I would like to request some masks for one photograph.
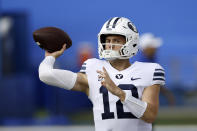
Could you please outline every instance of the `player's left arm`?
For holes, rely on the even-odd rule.
[[[152,74],[152,77],[150,77],[150,83],[148,87],[144,88],[143,94],[141,99],[138,99],[132,96],[125,93],[121,93],[120,97],[120,99],[122,95],[122,100],[121,100],[124,105],[127,106],[130,111],[138,118],[140,118],[145,121],[149,123],[153,123],[157,115],[159,106],[159,100],[160,86],[166,85],[165,84],[165,74],[164,70],[159,64],[155,64],[154,70],[148,73],[150,74],[147,75],[151,76]]]
[[[160,86],[159,84],[155,84],[155,85],[150,86],[144,89],[142,97],[142,101],[147,103],[147,106],[145,111],[142,117],[140,118],[143,120],[149,123],[153,123],[157,115],[159,106],[159,98]]]

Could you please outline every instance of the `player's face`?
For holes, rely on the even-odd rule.
[[[121,50],[119,49],[123,46],[122,45],[126,43],[125,37],[118,35],[109,35],[111,36],[107,36],[105,42],[106,44],[105,49],[108,50],[112,49],[113,50],[117,50],[115,51]]]

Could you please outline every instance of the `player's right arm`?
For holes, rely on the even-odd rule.
[[[87,75],[82,73],[77,73],[77,79],[74,86],[71,90],[75,91],[79,91],[84,92],[88,97],[89,95],[89,89]]]
[[[46,57],[45,58],[41,63],[39,67],[39,77],[41,81],[49,85],[50,85],[62,88],[69,90],[80,91],[86,93],[88,96],[88,82],[86,74],[80,73],[75,73],[67,70],[55,69],[53,67],[55,60],[55,58],[59,57],[63,53],[66,48],[65,46],[59,51],[55,51],[57,52],[50,53],[46,51],[45,54]]]

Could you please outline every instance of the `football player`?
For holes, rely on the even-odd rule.
[[[95,128],[96,131],[152,131],[152,123],[155,119],[157,115],[159,104],[159,96],[160,86],[165,84],[164,70],[158,63],[148,63],[138,62],[130,63],[128,59],[137,54],[138,48],[138,44],[139,34],[134,24],[129,19],[122,17],[114,17],[107,21],[106,21],[98,35],[98,51],[100,59],[93,58],[85,61],[79,73],[75,73],[67,70],[53,69],[53,66],[56,58],[62,54],[66,48],[66,45],[59,51],[53,53],[45,52],[45,58],[39,66],[39,74],[40,80],[47,84],[70,90],[85,92],[93,104],[93,109]]]

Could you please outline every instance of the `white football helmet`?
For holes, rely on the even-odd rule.
[[[98,36],[98,48],[99,58],[101,59],[103,58],[107,60],[122,59],[128,59],[135,55],[138,52],[138,48],[139,34],[135,26],[129,19],[122,17],[114,17],[107,21],[106,21],[99,33]],[[108,35],[120,35],[125,37],[126,41],[126,42],[121,48],[119,51],[109,50],[105,50],[105,45],[106,45],[105,41],[105,37]],[[115,43],[114,45],[116,45]]]

